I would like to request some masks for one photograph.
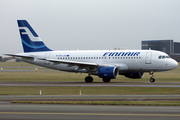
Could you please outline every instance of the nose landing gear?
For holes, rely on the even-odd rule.
[[[148,74],[150,74],[150,81],[151,83],[155,82],[155,78],[152,77],[154,77],[153,74],[155,72],[152,71]]]

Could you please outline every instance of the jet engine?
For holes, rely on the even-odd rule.
[[[119,73],[118,68],[114,67],[102,67],[98,68],[98,76],[101,78],[107,78],[112,79],[117,77]]]

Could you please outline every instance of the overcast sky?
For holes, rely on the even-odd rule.
[[[50,49],[57,50],[76,50],[77,48],[81,50],[104,50],[113,49],[116,47],[120,48],[137,49],[141,49],[141,40],[172,39],[176,42],[180,42],[180,0],[0,0],[0,55],[7,53],[18,53],[23,52],[23,50],[17,24],[17,20],[22,19],[27,20],[36,32]]]

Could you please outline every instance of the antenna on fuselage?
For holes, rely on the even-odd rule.
[[[148,49],[151,50],[151,48]]]

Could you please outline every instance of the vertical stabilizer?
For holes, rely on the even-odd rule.
[[[49,51],[53,51],[51,50],[45,45],[41,39],[29,24],[26,20],[17,20],[20,34],[22,42],[23,48],[24,48],[24,52],[34,52]]]

